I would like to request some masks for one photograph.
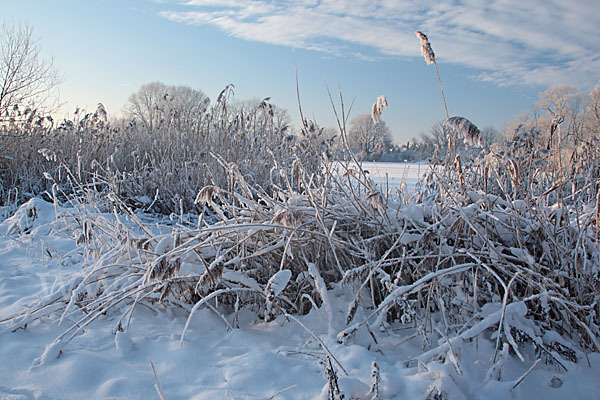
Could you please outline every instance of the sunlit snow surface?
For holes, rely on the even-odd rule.
[[[391,190],[392,192],[396,189],[405,190],[409,193],[413,193],[418,180],[424,176],[431,167],[427,164],[423,163],[394,163],[372,162],[362,162],[363,169],[368,172],[369,177],[384,190]]]
[[[390,194],[393,198],[400,195],[407,199],[411,197],[415,192],[419,183],[431,169],[431,165],[424,163],[399,163],[377,162],[370,162],[365,161],[360,163],[360,165],[364,171],[366,176],[375,184],[380,192]],[[363,179],[362,175],[358,171],[356,165],[351,163],[347,166],[351,171],[350,176],[355,176]],[[336,170],[339,176],[347,178],[349,176],[342,165],[337,165]]]
[[[326,398],[326,380],[322,363],[325,353],[311,334],[298,324],[280,315],[270,323],[259,320],[252,311],[243,309],[239,314],[239,328],[228,332],[222,320],[208,309],[202,307],[194,314],[181,349],[179,344],[187,313],[170,309],[158,313],[143,307],[137,307],[128,331],[115,334],[120,313],[108,313],[91,324],[66,345],[54,341],[76,321],[68,316],[59,327],[57,317],[31,323],[16,330],[3,320],[61,287],[67,289],[81,278],[85,257],[77,250],[76,239],[61,218],[56,218],[54,206],[34,199],[37,214],[33,217],[25,205],[13,216],[0,224],[0,322],[0,399],[158,399],[156,381],[149,359],[154,363],[166,399],[305,399]],[[516,389],[510,389],[536,360],[534,355],[525,353],[525,363],[511,355],[505,362],[500,380],[485,380],[491,365],[492,341],[486,340],[463,344],[457,356],[460,374],[449,358],[428,360],[420,364],[412,360],[428,348],[419,335],[411,338],[414,330],[396,326],[384,331],[373,331],[377,343],[364,327],[346,344],[339,344],[327,326],[341,332],[352,294],[347,286],[331,287],[328,294],[331,317],[321,308],[299,318],[301,323],[319,337],[348,373],[347,377],[337,368],[340,388],[347,398],[366,399],[372,383],[371,366],[374,360],[381,370],[380,394],[382,399],[425,399],[435,387],[441,388],[448,399],[600,399],[600,354],[581,355],[579,364],[565,362],[569,372],[543,363],[537,366]],[[408,179],[408,188],[427,167],[419,165],[365,163],[364,167],[378,183],[395,186]],[[275,291],[285,284],[287,275],[271,283]]]

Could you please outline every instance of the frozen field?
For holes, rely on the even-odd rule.
[[[394,195],[398,191],[409,195],[414,193],[416,184],[427,172],[430,168],[429,164],[421,163],[404,163],[382,162],[362,162],[361,165],[368,177],[379,187],[382,192],[389,192]],[[340,173],[343,173],[341,166],[339,169]]]
[[[397,189],[401,190],[405,188],[408,193],[414,192],[416,183],[427,171],[430,168],[428,164],[422,163],[400,163],[368,162],[363,162],[362,165],[365,170],[369,172],[370,177],[383,189],[388,189],[393,191]]]

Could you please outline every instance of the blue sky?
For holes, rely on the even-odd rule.
[[[598,30],[600,15],[598,0],[450,0],[428,1],[362,0],[349,1],[327,0],[245,0],[0,0],[3,18],[10,22],[30,24],[41,39],[44,56],[51,56],[65,79],[59,90],[64,112],[74,110],[77,106],[93,110],[101,101],[112,115],[118,114],[125,104],[128,96],[145,83],[160,81],[169,84],[184,84],[203,91],[213,100],[227,84],[234,83],[237,99],[270,97],[273,103],[289,110],[293,118],[298,121],[294,62],[297,63],[303,112],[323,125],[334,126],[335,121],[325,86],[326,82],[336,97],[340,85],[347,107],[354,101],[351,117],[368,112],[378,95],[385,94],[389,104],[383,115],[396,140],[404,142],[445,117],[434,68],[425,64],[414,32],[417,28],[428,35],[436,55],[450,114],[467,117],[480,127],[492,125],[502,129],[502,124],[534,104],[540,91],[552,86],[569,85],[588,93],[600,80],[600,45]]]

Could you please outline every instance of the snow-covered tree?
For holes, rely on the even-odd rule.
[[[130,96],[126,108],[127,116],[140,122],[144,128],[151,132],[167,125],[180,130],[188,130],[199,122],[205,114],[211,101],[201,90],[193,89],[187,86],[177,86],[169,85],[159,82],[153,82],[141,86],[139,90]]]
[[[361,158],[365,160],[369,160],[377,158],[392,146],[392,139],[391,132],[383,120],[380,120],[375,124],[370,114],[361,114],[352,120],[348,132],[348,138],[350,146],[357,154]]]

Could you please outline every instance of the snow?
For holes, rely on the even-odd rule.
[[[266,289],[269,294],[274,297],[278,296],[284,290],[288,283],[292,275],[291,271],[287,270],[281,270],[276,273],[270,278]]]
[[[409,193],[413,193],[418,180],[425,175],[430,168],[429,164],[423,163],[396,163],[374,162],[362,162],[362,168],[368,172],[370,178],[384,191],[397,189]]]
[[[118,330],[120,314],[108,312],[86,326],[70,340],[64,334],[74,322],[74,317],[60,311],[55,318],[34,319],[32,313],[15,322],[5,320],[40,299],[58,293],[63,295],[56,301],[71,302],[70,309],[77,309],[76,289],[85,277],[86,254],[81,253],[67,221],[68,210],[59,209],[39,199],[34,199],[20,208],[13,216],[0,224],[0,399],[144,399],[159,398],[158,386],[166,399],[305,399],[326,398],[328,391],[325,361],[330,353],[340,389],[348,398],[368,399],[373,381],[373,362],[377,363],[380,373],[379,393],[382,399],[423,399],[441,392],[449,399],[587,399],[600,397],[600,353],[578,354],[578,363],[562,360],[568,371],[541,361],[515,388],[516,383],[537,361],[535,354],[522,345],[523,363],[506,344],[493,363],[495,338],[472,340],[475,335],[500,320],[501,304],[488,305],[482,312],[486,318],[460,336],[462,341],[425,344],[420,336],[397,329],[369,332],[363,324],[345,343],[339,343],[333,333],[344,330],[345,312],[354,294],[348,286],[327,287],[315,268],[308,269],[323,305],[305,315],[291,318],[278,314],[268,323],[249,309],[241,307],[236,314],[236,329],[229,330],[222,318],[209,308],[199,306],[192,315],[184,310],[136,308],[126,331]],[[404,178],[415,179],[423,166],[364,164],[372,176],[386,170],[389,182],[395,184]],[[289,282],[291,273],[282,269],[270,279],[270,295],[277,296]],[[515,325],[523,312],[522,302],[507,306],[506,315]],[[426,210],[413,206],[407,211],[416,222],[421,221]],[[173,245],[166,240],[158,246],[161,254],[167,253]],[[239,273],[226,269],[222,276],[241,280]],[[189,263],[184,273],[199,273]],[[547,333],[547,339],[557,341],[560,336]],[[249,290],[256,290],[257,282],[248,282]],[[365,320],[366,315],[357,315],[355,321]],[[402,240],[414,240],[410,235]]]
[[[360,164],[366,175],[378,188],[380,192],[396,194],[398,192],[405,196],[415,194],[416,186],[420,179],[424,177],[431,168],[427,163],[403,163],[381,162],[373,162],[363,161]],[[335,168],[340,175],[345,175],[345,169],[339,165]],[[356,175],[357,171],[356,166],[349,166],[352,175]]]
[[[118,330],[115,335],[115,345],[117,350],[122,356],[126,356],[134,350],[134,343],[132,339],[125,333]]]

